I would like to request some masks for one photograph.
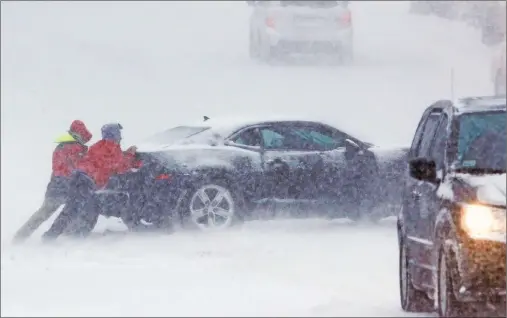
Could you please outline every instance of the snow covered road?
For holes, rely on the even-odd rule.
[[[1,2],[1,159],[2,315],[54,315],[58,316],[97,315],[189,316],[194,315],[250,315],[405,316],[399,308],[398,295],[396,234],[394,226],[360,227],[319,220],[254,222],[222,234],[179,233],[166,237],[151,236],[109,237],[87,242],[63,242],[57,248],[38,244],[39,234],[50,225],[46,224],[25,247],[16,248],[10,245],[12,234],[40,204],[49,175],[53,138],[64,130],[73,118],[83,119],[96,133],[104,122],[119,121],[125,128],[125,146],[160,129],[206,115],[262,113],[295,113],[322,117],[377,144],[408,144],[423,109],[432,101],[450,96],[450,69],[455,68],[455,96],[492,93],[488,78],[490,52],[480,44],[478,33],[459,24],[432,17],[409,16],[407,2],[352,2],[355,31],[356,59],[353,65],[345,67],[318,65],[264,65],[248,59],[248,20],[250,9],[245,2]]]
[[[58,248],[33,244],[9,252],[2,259],[2,315],[41,315],[72,316],[78,315],[155,316],[278,316],[403,316],[398,308],[396,235],[392,224],[372,228],[347,225],[320,220],[290,221],[251,222],[243,228],[217,234],[181,233],[171,236],[104,237],[86,242],[63,242]]]

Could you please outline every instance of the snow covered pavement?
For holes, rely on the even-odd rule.
[[[397,255],[398,257],[394,222],[371,227],[313,219],[308,220],[284,220],[246,223],[243,227],[223,233],[208,234],[197,232],[183,232],[168,236],[154,235],[108,236],[81,242],[62,241],[56,246],[45,246],[33,241],[26,246],[4,251],[2,257],[2,316],[34,315],[53,316],[99,315],[130,316],[316,316],[406,316],[398,307]]]

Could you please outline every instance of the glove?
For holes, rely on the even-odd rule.
[[[126,150],[126,154],[127,153],[135,155],[137,150],[137,147],[136,146],[132,146],[130,147]]]

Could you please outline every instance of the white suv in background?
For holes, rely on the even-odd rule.
[[[250,41],[249,50],[251,58],[267,61],[274,58],[280,58],[287,54],[296,53],[302,54],[309,53],[328,53],[337,56],[343,64],[350,62],[353,57],[353,32],[351,12],[348,6],[348,1],[287,1],[247,1],[248,5],[252,6],[253,10],[250,20]]]

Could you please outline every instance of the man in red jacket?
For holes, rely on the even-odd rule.
[[[45,197],[42,205],[16,233],[14,239],[15,242],[19,242],[29,237],[39,226],[53,215],[57,211],[59,207],[65,203],[67,197],[70,177],[72,172],[77,166],[87,151],[86,143],[92,138],[92,135],[82,121],[74,119],[67,133],[56,139],[57,145],[52,156],[52,173],[50,181],[47,186]]]
[[[69,197],[65,207],[48,231],[43,236],[44,239],[55,239],[65,231],[72,230],[78,235],[86,235],[93,230],[101,210],[94,195],[96,190],[103,188],[107,183],[112,175],[125,173],[136,166],[135,159],[136,147],[130,147],[127,151],[123,152],[120,146],[122,125],[116,123],[104,125],[101,130],[102,134],[102,139],[90,147],[87,154],[78,164],[72,175],[69,188]]]

